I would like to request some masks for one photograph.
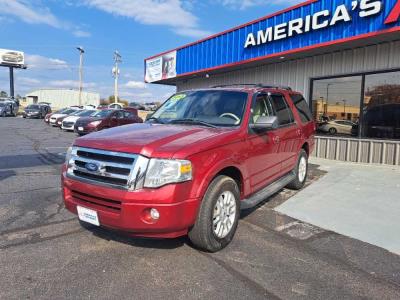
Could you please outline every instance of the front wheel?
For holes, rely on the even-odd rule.
[[[308,172],[308,156],[305,150],[303,148],[300,152],[295,170],[294,169],[295,175],[295,179],[287,186],[289,189],[298,190],[302,189],[304,186],[307,178]]]
[[[236,231],[240,214],[240,192],[237,183],[230,177],[221,175],[217,177],[211,182],[203,199],[201,205],[195,224],[189,231],[189,237],[192,243],[197,247],[203,250],[211,252],[216,252],[226,247],[232,240]]]

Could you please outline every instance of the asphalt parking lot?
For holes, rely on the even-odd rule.
[[[380,248],[303,223],[277,213],[272,209],[294,195],[292,191],[284,190],[261,205],[255,210],[244,212],[234,241],[228,248],[216,254],[203,253],[192,248],[186,238],[171,240],[152,240],[134,239],[100,229],[87,230],[81,227],[75,217],[64,209],[60,191],[60,166],[63,161],[65,152],[76,136],[48,126],[41,120],[27,120],[19,118],[0,118],[0,266],[0,299],[117,299],[122,298],[145,299],[389,299],[400,299],[400,257]],[[308,185],[326,175],[324,170],[313,164]]]

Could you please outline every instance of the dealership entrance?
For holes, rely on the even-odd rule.
[[[357,1],[343,0],[338,4],[334,1],[309,1],[202,40],[150,58],[146,60],[146,81],[177,86],[178,91],[222,85],[250,83],[259,83],[282,86],[289,86],[294,90],[302,92],[308,101],[318,128],[317,145],[314,155],[324,158],[347,161],[396,165],[400,164],[400,22],[400,5],[398,0],[374,1]],[[175,69],[166,74],[162,71],[163,57],[173,57]]]

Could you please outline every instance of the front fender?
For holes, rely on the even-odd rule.
[[[246,192],[249,187],[248,176],[246,168],[242,164],[245,160],[239,155],[240,151],[236,151],[225,149],[217,149],[215,150],[209,151],[190,157],[193,165],[193,182],[191,192],[191,198],[197,198],[202,199],[211,181],[224,169],[230,167],[236,167],[241,173],[243,188],[242,189],[242,194],[246,194]]]

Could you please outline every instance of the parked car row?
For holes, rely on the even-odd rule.
[[[87,107],[84,109],[80,107],[68,107],[55,112],[47,114],[44,118],[44,122],[51,126],[60,128],[61,130],[74,132],[80,135],[89,134],[87,133],[98,131],[109,128],[136,123],[143,123],[143,120],[137,115],[137,110],[133,108],[117,109],[112,108],[96,109],[92,107]]]

